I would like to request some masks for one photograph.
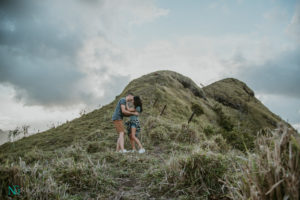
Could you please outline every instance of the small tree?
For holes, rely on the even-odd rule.
[[[81,117],[87,113],[86,110],[87,109],[81,109],[79,113],[80,117]]]
[[[28,134],[28,129],[31,127],[28,125],[23,125],[22,128],[22,130],[24,137]]]
[[[20,127],[16,127],[14,130],[10,130],[8,135],[8,139],[10,142],[14,141],[14,140],[21,132],[19,128]]]
[[[190,123],[194,116],[194,115],[199,116],[203,114],[204,114],[204,112],[202,108],[199,104],[192,104],[191,108],[193,112],[188,121],[188,125]]]

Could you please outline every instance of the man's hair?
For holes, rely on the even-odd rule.
[[[131,92],[128,92],[126,96],[130,96],[129,95],[133,96],[135,95]]]

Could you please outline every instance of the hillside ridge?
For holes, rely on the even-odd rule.
[[[179,105],[185,106],[185,111],[180,114],[187,115],[186,111],[190,110],[189,106],[183,104],[187,104],[185,101],[196,102],[203,106],[206,109],[211,109],[205,114],[210,116],[213,105],[218,103],[225,108],[224,111],[230,115],[235,114],[244,114],[243,118],[252,116],[248,114],[260,114],[264,118],[266,122],[260,123],[260,126],[255,128],[255,132],[267,125],[275,129],[277,123],[282,120],[276,115],[270,111],[257,99],[255,97],[253,90],[248,87],[245,83],[234,78],[226,78],[201,88],[190,78],[173,71],[166,70],[156,71],[142,76],[129,82],[121,94],[117,96],[115,100],[103,107],[95,110],[71,121],[61,125],[58,127],[24,138],[26,140],[46,134],[50,131],[60,130],[74,123],[80,122],[82,123],[93,116],[98,116],[102,114],[104,109],[106,114],[107,120],[109,114],[112,114],[116,102],[121,96],[125,96],[126,93],[131,92],[142,97],[145,107],[145,116],[151,116],[153,109],[149,104],[154,104],[159,98],[159,102],[156,106],[162,106],[159,104],[172,104],[165,101],[171,97],[175,97],[178,104]],[[253,104],[257,104],[258,108],[253,108]],[[52,141],[48,141],[49,145],[51,145]],[[170,88],[176,89],[171,92]],[[0,153],[3,148],[5,149],[5,147],[0,148]],[[110,124],[109,120],[104,121]],[[180,97],[180,96],[184,90],[184,94]],[[235,112],[239,113],[231,113],[231,111]]]

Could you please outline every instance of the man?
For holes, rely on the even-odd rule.
[[[119,134],[119,137],[117,141],[117,146],[116,151],[119,152],[124,153],[128,152],[124,149],[124,133],[125,131],[123,123],[123,118],[124,116],[139,115],[139,113],[126,110],[126,103],[129,102],[133,103],[134,99],[134,95],[132,93],[128,93],[128,94],[125,98],[121,98],[117,104],[117,105],[113,114],[112,119],[116,129]],[[121,152],[120,150],[121,148]]]

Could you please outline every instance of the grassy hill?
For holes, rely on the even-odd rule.
[[[130,82],[119,96],[109,104],[55,128],[22,139],[12,143],[6,143],[0,146],[0,184],[2,188],[2,198],[8,198],[8,185],[20,185],[22,191],[18,198],[25,199],[156,199],[171,199],[175,198],[188,199],[224,199],[233,198],[236,193],[242,193],[242,189],[231,190],[240,174],[237,168],[250,161],[249,154],[257,150],[257,133],[267,137],[280,121],[290,139],[294,137],[295,148],[297,153],[298,138],[289,133],[294,131],[291,126],[270,111],[255,97],[254,93],[245,83],[231,78],[222,80],[202,88],[198,87],[191,79],[175,72],[169,71],[158,71],[143,76]],[[118,136],[112,124],[111,117],[117,101],[130,91],[136,95],[140,95],[143,101],[144,111],[140,117],[142,128],[140,138],[146,150],[146,154],[137,154],[133,153],[121,154],[115,152],[116,143]],[[199,116],[195,115],[189,125],[187,122],[193,112],[192,107],[196,103],[204,113]],[[130,149],[129,141],[126,137],[125,148]]]

